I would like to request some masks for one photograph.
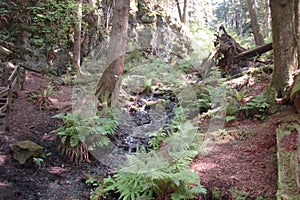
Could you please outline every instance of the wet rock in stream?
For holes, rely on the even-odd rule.
[[[118,122],[118,128],[115,132],[111,137],[112,143],[118,147],[124,149],[126,153],[130,153],[135,152],[137,148],[142,148],[146,150],[150,149],[149,145],[149,141],[154,137],[149,133],[163,129],[167,129],[172,117],[174,117],[174,113],[173,110],[176,105],[174,96],[170,94],[165,96],[152,94],[151,95],[143,98],[139,96],[136,104],[134,105],[139,109],[131,112],[124,109],[121,117]]]
[[[134,112],[132,115],[132,117],[135,122],[138,126],[141,126],[146,124],[150,124],[151,122],[151,118],[148,112],[144,111],[136,111],[138,112]]]

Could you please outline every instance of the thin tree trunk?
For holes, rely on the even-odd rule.
[[[186,18],[187,4],[188,4],[187,0],[184,0],[183,10],[181,22],[186,23]]]
[[[260,33],[259,26],[257,18],[256,9],[255,4],[253,0],[247,0],[247,5],[251,21],[253,35],[255,40],[255,44],[258,46],[260,46],[265,43],[264,42],[261,34]]]
[[[295,26],[297,46],[298,62],[298,66],[300,63],[300,41],[299,43],[300,39],[300,2],[299,0],[295,0],[294,8],[295,12]],[[299,69],[299,66],[298,67]]]
[[[80,70],[81,54],[81,32],[82,14],[82,0],[79,0],[77,12],[77,22],[74,31],[74,41],[73,58],[73,63],[74,69],[79,70]]]
[[[119,78],[122,75],[124,67],[124,57],[126,50],[127,33],[128,27],[129,10],[130,4],[130,0],[116,0],[113,10],[112,23],[112,29],[110,34],[110,38],[108,50],[107,54],[106,65],[107,66],[101,78],[98,83],[96,90],[96,96],[103,106],[110,106],[112,101],[118,98],[119,90],[118,84]]]
[[[243,17],[244,19],[243,12],[243,5],[242,0],[240,0],[240,9],[239,24],[239,36],[242,37],[243,33]]]
[[[223,14],[224,18],[224,21],[227,26],[229,25],[229,22],[227,14],[228,14],[228,7],[226,7],[226,2],[227,1],[223,0],[223,4],[226,9]]]
[[[266,15],[265,22],[265,36],[268,37],[270,36],[270,11],[269,0],[265,0],[265,17]]]
[[[179,0],[176,0],[177,7],[179,16],[179,19],[182,20],[182,15],[180,5]]]

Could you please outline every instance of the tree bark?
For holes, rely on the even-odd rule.
[[[264,26],[265,31],[265,36],[268,37],[270,36],[270,11],[269,0],[265,0],[265,17],[266,15],[265,19],[265,23],[264,21],[265,27]]]
[[[260,46],[264,44],[263,38],[260,32],[257,17],[255,4],[253,0],[247,0],[247,5],[251,21],[253,35],[254,37],[256,46]]]
[[[126,50],[126,45],[128,25],[129,11],[130,4],[130,0],[116,0],[113,10],[112,23],[112,29],[110,34],[110,38],[108,50],[107,54],[106,65],[107,66],[101,78],[98,83],[96,90],[96,96],[100,102],[104,105],[110,106],[112,101],[118,98],[119,91],[118,84],[119,77],[123,74],[124,64],[124,57]]]
[[[178,8],[179,19],[182,20],[182,15],[179,1],[180,0],[176,0],[177,10]]]
[[[188,4],[187,0],[184,0],[183,10],[182,15],[181,22],[186,23],[186,18],[187,4]]]
[[[298,62],[298,66],[300,63],[300,41],[299,43],[300,39],[300,2],[299,0],[295,0],[294,8],[295,12],[295,26],[296,36],[297,46]],[[299,66],[298,67],[299,69]]]
[[[298,66],[297,39],[296,39],[299,34],[299,29],[296,29],[297,23],[298,24],[296,16],[299,16],[299,0],[281,1],[283,0],[270,0],[272,23],[272,35],[273,39],[274,59],[274,70],[268,94],[271,95],[270,98],[281,98],[285,96],[287,89],[292,82],[292,76],[293,72],[297,70]]]
[[[82,0],[79,0],[77,12],[77,22],[74,31],[74,41],[73,58],[73,65],[75,70],[79,70],[80,69],[81,55],[81,32],[82,14]]]

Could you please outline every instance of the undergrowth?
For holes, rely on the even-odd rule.
[[[36,91],[31,92],[28,97],[28,99],[38,106],[40,110],[47,110],[51,109],[53,103],[52,102],[50,96],[52,95],[54,87],[49,85],[47,88],[43,89],[39,89],[36,93]]]
[[[128,164],[126,166],[122,166],[112,177],[105,178],[103,184],[96,188],[91,193],[91,199],[96,199],[102,196],[114,194],[120,199],[126,200],[133,199],[163,199],[170,198],[173,200],[190,199],[194,198],[196,194],[201,194],[206,193],[206,190],[201,186],[198,175],[188,168],[196,155],[198,155],[197,146],[197,127],[185,120],[186,118],[186,112],[181,108],[177,108],[176,114],[171,123],[169,129],[165,130],[158,130],[154,137],[151,143],[155,143],[156,150],[152,150],[148,152],[141,151],[127,156],[128,160]]]
[[[63,125],[57,129],[52,132],[59,136],[59,143],[58,148],[61,153],[69,157],[77,164],[83,161],[90,162],[88,151],[93,149],[93,148],[106,146],[109,142],[109,140],[106,136],[114,131],[117,126],[117,122],[113,118],[108,116],[103,117],[102,118],[100,114],[95,116],[82,119],[79,117],[79,113],[73,112],[75,113],[61,113],[54,116],[56,118],[63,120]]]

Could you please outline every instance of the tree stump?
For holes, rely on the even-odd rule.
[[[214,45],[216,49],[216,52],[214,58],[216,62],[216,65],[220,67],[221,71],[228,72],[232,69],[231,68],[235,61],[235,56],[247,50],[244,48],[233,39],[226,31],[224,27],[225,26],[220,26],[219,31],[219,33],[214,35],[218,38],[214,41]],[[220,37],[220,33],[222,33],[221,35]]]

